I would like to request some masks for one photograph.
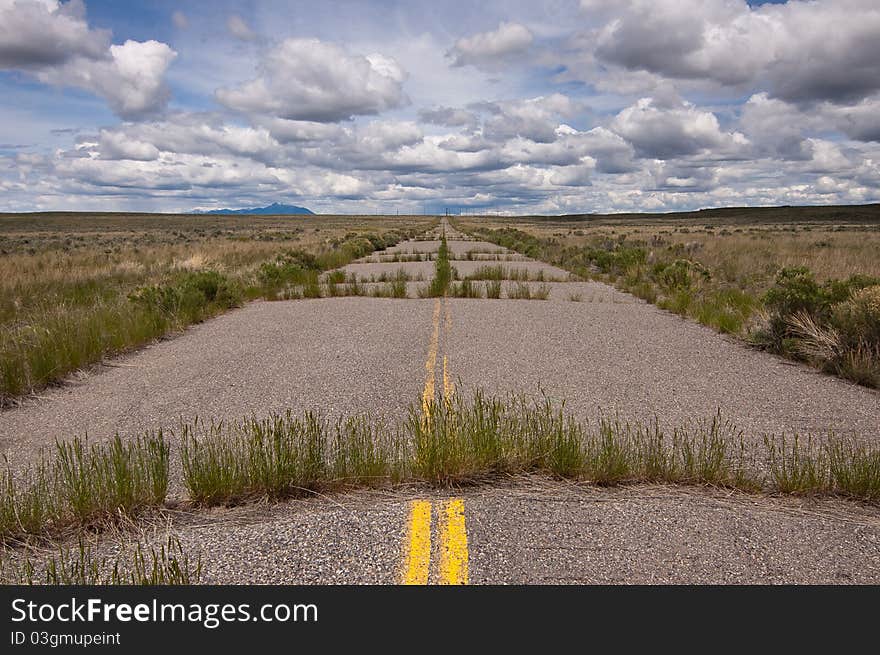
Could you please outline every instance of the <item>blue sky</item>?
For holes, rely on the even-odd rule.
[[[543,213],[685,209],[729,205],[865,203],[880,201],[880,9],[874,0],[750,3],[740,0],[552,0],[524,2],[115,2],[107,0],[0,0],[0,211],[56,209],[177,211],[288,202],[327,212],[421,211],[424,206]]]

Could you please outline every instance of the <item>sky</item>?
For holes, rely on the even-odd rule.
[[[182,211],[260,206],[276,202],[301,205],[321,213],[572,213],[680,210],[728,206],[852,204],[880,202],[880,4],[875,0],[825,0],[754,3],[743,0],[529,0],[465,2],[407,1],[230,1],[0,0],[0,211]]]

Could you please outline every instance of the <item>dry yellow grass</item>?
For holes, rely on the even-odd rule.
[[[806,266],[813,271],[818,281],[846,278],[856,274],[880,277],[880,223],[788,224],[741,224],[718,221],[711,223],[655,218],[649,221],[634,219],[598,222],[591,220],[556,222],[549,220],[493,218],[478,220],[468,219],[461,222],[463,228],[485,227],[495,229],[510,226],[541,238],[555,238],[565,246],[588,246],[607,241],[641,242],[650,250],[678,244],[686,256],[707,266],[727,281],[746,281],[751,290],[760,291],[770,284],[778,270],[785,267]]]

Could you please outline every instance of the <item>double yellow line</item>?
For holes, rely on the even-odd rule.
[[[468,550],[464,511],[464,501],[458,497],[437,504],[440,544],[438,580],[440,584],[468,584]],[[410,585],[425,585],[429,582],[432,557],[432,502],[427,500],[418,500],[411,503],[404,548],[403,583]],[[441,310],[445,315],[444,322],[447,339],[451,326],[451,315],[448,300],[444,297],[435,299],[432,317],[432,332],[425,366],[426,374],[422,399],[422,412],[425,423],[430,426],[431,408],[436,399],[437,363],[441,330]],[[448,354],[444,352],[442,368],[443,399],[449,403],[455,391],[450,375]]]
[[[463,499],[454,498],[437,504],[440,542],[438,583],[448,585],[468,585],[468,548]],[[432,536],[432,502],[427,500],[418,500],[411,503],[405,547],[404,558],[403,583],[407,585],[425,585],[429,582],[431,566]]]
[[[425,365],[426,374],[422,398],[422,413],[427,421],[430,417],[430,408],[435,399],[436,372],[441,330],[441,310],[445,310],[445,330],[447,337],[451,327],[451,315],[449,305],[445,297],[441,301],[441,297],[435,300],[432,318],[432,334],[429,344],[428,353]],[[454,393],[454,384],[451,380],[448,353],[444,353],[442,374],[443,394],[444,400],[449,401]]]

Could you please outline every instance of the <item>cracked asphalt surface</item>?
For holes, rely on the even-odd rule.
[[[757,496],[706,489],[646,486],[605,489],[527,477],[456,490],[418,489],[367,492],[201,512],[175,512],[170,526],[184,544],[203,553],[204,583],[398,583],[401,579],[411,500],[464,499],[470,583],[880,583],[880,509],[851,503]],[[874,445],[880,441],[880,394],[762,353],[596,282],[548,282],[547,301],[508,299],[517,283],[505,281],[502,299],[448,299],[439,342],[458,388],[541,393],[566,401],[567,411],[588,420],[603,412],[670,426],[711,416],[718,410],[756,440],[765,432],[851,434]],[[78,433],[97,439],[149,429],[174,427],[181,418],[233,418],[275,411],[313,409],[330,415],[373,412],[399,418],[422,391],[435,300],[416,298],[421,281],[411,281],[408,299],[346,297],[280,302],[256,302],[113,362],[0,414],[0,448],[14,466],[32,461],[41,448]],[[466,240],[447,227],[454,266],[463,276],[484,265],[500,265],[567,280],[567,272],[507,252],[492,244]],[[403,270],[429,281],[433,262],[385,261],[414,253],[436,253],[439,240],[407,242],[345,267],[363,278]],[[430,581],[438,582],[434,547]],[[154,529],[157,540],[169,526],[164,524]],[[436,544],[439,514],[431,530]]]

